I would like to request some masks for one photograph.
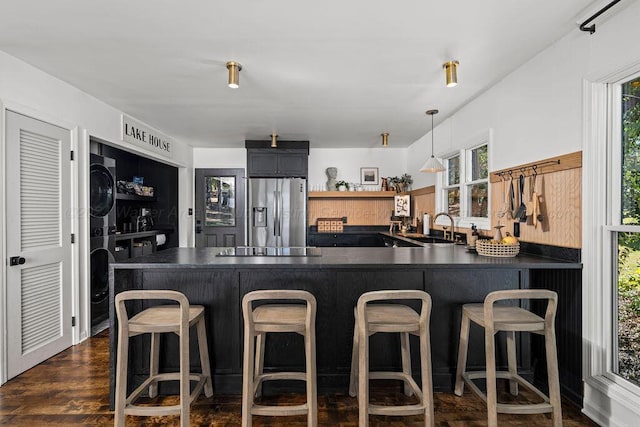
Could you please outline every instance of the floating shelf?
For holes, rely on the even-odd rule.
[[[309,192],[308,194],[309,198],[393,198],[397,194],[393,191],[321,191],[319,192]]]
[[[131,194],[121,193],[116,193],[116,200],[142,201],[146,201],[151,202],[157,201],[157,198],[154,196],[143,196]]]

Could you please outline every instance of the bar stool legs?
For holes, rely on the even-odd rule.
[[[456,377],[455,394],[461,396],[466,383],[475,394],[487,402],[488,424],[491,427],[497,426],[497,413],[515,413],[530,414],[551,412],[554,427],[562,426],[562,417],[555,333],[555,317],[557,302],[557,296],[555,292],[544,290],[504,290],[490,293],[485,299],[484,304],[465,304],[463,308]],[[523,331],[544,335],[548,377],[549,393],[548,397],[517,373],[517,364],[515,338],[515,331]],[[485,347],[486,371],[466,372],[470,324],[471,320],[485,329]],[[544,403],[530,404],[505,404],[497,402],[496,378],[509,379],[510,394],[518,395],[518,384],[530,389],[542,399]],[[497,300],[544,299],[548,301],[545,316],[543,319],[527,310],[512,306],[493,306]],[[507,331],[507,341],[508,371],[496,371],[495,348],[495,334],[499,331]],[[486,378],[486,396],[472,380]]]
[[[359,427],[369,426],[369,414],[395,416],[424,414],[426,426],[434,426],[434,418],[429,323],[431,307],[431,297],[423,291],[400,290],[398,291],[378,291],[366,293],[359,298],[357,306],[349,392],[351,396],[358,395],[359,417]],[[401,346],[402,372],[369,372],[369,336],[379,332],[391,332],[400,333]],[[394,406],[377,405],[369,403],[369,379],[394,379],[403,381],[405,394],[410,396],[414,393],[419,400],[418,404]],[[411,374],[409,334],[419,335],[422,387],[418,387]],[[369,302],[382,300],[422,300],[420,315],[411,308],[402,304],[368,304]]]
[[[315,331],[316,299],[309,292],[298,290],[267,290],[251,292],[245,295],[242,303],[244,322],[243,386],[242,405],[242,427],[252,426],[252,415],[274,416],[307,415],[308,425],[313,427],[317,426],[316,346]],[[267,334],[273,332],[294,332],[304,336],[305,358],[306,372],[282,372],[264,373],[264,352]],[[278,406],[257,405],[254,400],[261,395],[261,388],[264,381],[283,379],[301,380],[306,382],[307,403],[300,405]],[[293,300],[304,301],[306,304],[283,304],[269,303],[253,308],[252,302],[261,300]]]
[[[190,405],[199,395],[203,388],[208,398],[213,394],[203,306],[189,305],[188,299],[181,293],[174,291],[160,291],[139,290],[120,292],[115,299],[116,313],[119,322],[116,373],[114,426],[125,426],[126,414],[142,416],[169,415],[180,415],[180,426],[189,427]],[[151,339],[149,377],[127,397],[127,380],[129,337],[149,332]],[[180,356],[180,373],[159,373],[160,333],[175,333],[179,336]],[[158,381],[180,381],[180,401],[178,405],[162,406],[143,406],[135,405],[136,400],[146,389],[152,398],[158,395]],[[197,329],[202,374],[190,374],[189,357],[189,328],[195,325]],[[157,305],[146,309],[129,319],[124,302],[130,300],[152,300],[172,300],[179,303],[172,305]],[[192,392],[191,387],[192,381],[196,383]]]

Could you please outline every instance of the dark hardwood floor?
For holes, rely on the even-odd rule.
[[[0,424],[14,426],[102,426],[113,425],[113,418],[108,402],[108,334],[104,332],[99,335],[67,350],[11,380],[0,388]],[[462,398],[449,393],[436,393],[434,397],[436,427],[487,426],[484,402],[467,391]],[[211,398],[200,397],[192,406],[191,424],[195,426],[240,426],[241,408],[240,396],[215,395]],[[346,394],[320,394],[319,399],[319,424],[323,426],[358,426],[357,401]],[[507,415],[499,414],[499,425],[536,427],[552,425],[549,415]],[[371,426],[415,426],[424,425],[423,417],[394,417],[370,416]],[[564,426],[596,426],[591,421],[580,413],[579,409],[567,402],[563,402]],[[254,416],[254,425],[285,426],[306,426],[305,417],[262,417]],[[404,402],[406,398],[400,392],[400,387],[372,387],[372,398],[379,402]],[[178,417],[159,417],[143,418],[129,416],[126,425],[139,426],[177,425]],[[268,399],[273,403],[286,404],[304,401],[304,395],[286,395]],[[174,397],[166,397],[162,400],[169,403],[174,401]],[[528,399],[522,392],[518,399]],[[500,399],[506,399],[509,394],[503,394]]]

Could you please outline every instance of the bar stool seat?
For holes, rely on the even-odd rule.
[[[354,311],[355,318],[354,337],[349,395],[358,396],[359,414],[359,426],[369,426],[368,414],[395,416],[425,414],[425,425],[434,426],[434,420],[429,324],[431,305],[431,297],[423,291],[402,290],[394,291],[385,290],[365,293],[359,299]],[[402,372],[369,372],[369,358],[368,337],[379,332],[386,333],[400,333],[401,345]],[[369,403],[369,379],[393,379],[403,381],[405,395],[410,396],[415,394],[420,403],[415,404],[390,406]],[[409,334],[417,335],[420,341],[422,388],[418,386],[412,376]],[[420,313],[405,304],[368,304],[371,302],[384,300],[422,300],[422,305]]]
[[[470,389],[487,403],[488,423],[490,427],[497,426],[497,413],[530,414],[551,412],[554,426],[562,426],[561,404],[555,334],[555,317],[557,302],[557,293],[546,290],[506,290],[489,293],[482,304],[467,304],[463,305],[455,389],[455,395],[462,396],[465,382]],[[549,392],[549,397],[517,373],[515,333],[519,331],[544,335],[546,352]],[[485,345],[486,371],[477,371],[467,372],[466,368],[470,323],[472,321],[485,329]],[[496,378],[508,379],[510,383],[510,394],[518,396],[518,384],[528,388],[542,399],[542,403],[524,404],[509,404],[497,402]],[[507,331],[508,371],[496,371],[495,358],[495,334],[500,331]],[[541,299],[548,301],[544,318],[520,307],[495,305],[495,302],[503,300],[530,300]],[[473,380],[486,378],[486,394],[475,384]]]
[[[149,416],[172,415],[180,415],[180,425],[184,427],[189,426],[190,405],[199,395],[204,388],[206,397],[213,396],[204,312],[204,307],[196,305],[189,305],[188,299],[181,292],[171,291],[134,290],[121,292],[115,296],[115,305],[118,322],[118,334],[114,426],[125,426],[125,415]],[[127,374],[129,338],[144,333],[151,333],[151,341],[149,377],[127,397]],[[159,373],[160,333],[174,333],[179,336],[180,348],[180,372]],[[180,396],[178,405],[144,406],[136,405],[135,401],[147,390],[150,398],[157,397],[157,386],[160,381],[180,381]],[[189,328],[195,325],[197,329],[202,374],[192,374],[189,370]],[[179,305],[160,305],[147,308],[128,319],[125,302],[131,300],[173,300]],[[191,382],[197,383],[191,391]]]
[[[316,299],[311,293],[300,290],[265,290],[249,292],[243,298],[242,306],[244,321],[243,389],[242,404],[242,426],[252,426],[252,415],[273,416],[289,416],[306,414],[309,426],[317,426],[317,399],[315,331]],[[264,373],[264,355],[267,333],[282,333],[293,332],[304,336],[305,346],[305,372],[274,372]],[[287,379],[306,381],[307,400],[305,404],[297,405],[274,406],[255,404],[255,398],[260,396],[262,384],[266,381]],[[282,304],[273,302],[253,307],[253,302],[266,300],[289,300],[304,301],[306,304]]]

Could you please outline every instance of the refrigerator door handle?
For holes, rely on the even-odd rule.
[[[281,233],[280,212],[280,192],[276,190],[275,192],[274,190],[274,236],[280,237]]]

